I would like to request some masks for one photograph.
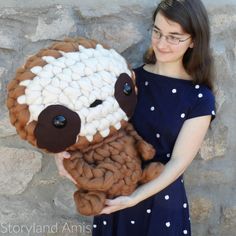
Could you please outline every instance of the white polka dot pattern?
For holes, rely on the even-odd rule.
[[[188,214],[189,208],[188,204],[186,199],[180,202],[176,200],[179,195],[183,189],[184,179],[180,178],[174,183],[181,189],[175,189],[174,196],[172,193],[172,189],[168,189],[168,187],[165,189],[158,199],[158,201],[160,208],[153,205],[152,207],[143,209],[145,210],[140,210],[140,216],[136,216],[135,210],[132,215],[141,218],[135,218],[136,223],[133,218],[129,218],[130,214],[124,218],[129,224],[132,229],[139,225],[139,220],[146,216],[151,221],[147,221],[147,225],[153,222],[157,223],[153,219],[159,218],[156,215],[160,214],[163,205],[172,206],[175,204],[179,207],[182,212],[181,216],[181,220],[179,219],[177,220],[175,216],[169,215],[169,217],[162,219],[158,224],[161,225],[160,231],[165,230],[163,231],[169,232],[176,229],[177,227],[177,231],[176,235],[190,235],[189,225],[190,218]],[[186,99],[188,104],[181,108],[181,104],[177,104],[176,98],[180,96],[185,93],[180,87],[176,87],[175,83],[174,86],[168,87],[162,90],[163,94],[160,94],[165,98],[164,92],[166,93],[167,101],[176,105],[176,110],[171,111],[167,107],[165,116],[169,115],[173,116],[175,120],[182,125],[184,118],[191,115],[189,107],[186,107],[191,105],[190,100],[194,101],[193,105],[205,102],[205,98],[208,98],[207,94],[202,86],[198,85],[191,85],[191,99]],[[163,154],[164,152],[164,159],[162,154],[161,157],[167,162],[171,156],[171,150],[168,146],[168,140],[165,144],[165,131],[163,127],[161,123],[165,109],[165,105],[162,107],[161,102],[156,104],[151,100],[147,100],[146,107],[143,109],[148,110],[149,114],[146,114],[151,118],[151,122],[153,122],[153,116],[157,121],[161,121],[159,126],[155,124],[150,135],[154,141],[159,145],[166,144],[167,148],[162,148],[166,151],[160,153]],[[146,82],[142,83],[143,89],[148,94],[154,84],[150,82],[143,80]],[[215,111],[211,107],[210,113],[215,116]],[[175,223],[180,221],[182,220],[181,224],[178,225]],[[145,86],[149,86],[149,88],[145,90]],[[174,95],[178,92],[178,96]],[[163,100],[163,104],[167,104]],[[164,211],[168,211],[166,207]],[[158,116],[160,111],[161,115]],[[163,125],[169,125],[167,123]],[[204,97],[204,99],[200,99]],[[165,233],[160,234],[161,235]]]
[[[165,195],[165,200],[169,200],[170,196],[169,198],[169,195]]]
[[[170,222],[166,222],[165,226],[166,224],[166,227],[170,228],[169,227],[171,226]]]
[[[151,213],[151,209],[147,209],[147,213],[150,214]]]

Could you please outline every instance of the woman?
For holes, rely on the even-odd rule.
[[[182,175],[196,155],[202,143],[211,121],[215,117],[214,98],[212,92],[211,59],[209,47],[209,24],[206,10],[200,0],[162,0],[153,14],[153,23],[151,43],[151,47],[145,56],[145,65],[135,70],[138,90],[138,104],[132,122],[139,134],[156,148],[157,153],[154,159],[165,164],[165,169],[159,177],[139,187],[129,196],[122,196],[111,200],[107,199],[106,206],[99,216],[94,217],[93,230],[93,235],[123,236],[128,235],[153,236],[168,236],[191,235],[189,211]],[[61,159],[69,157],[64,154]],[[60,169],[64,170],[60,163]]]

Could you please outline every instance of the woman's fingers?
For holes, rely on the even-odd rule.
[[[71,175],[67,174],[66,173],[65,177],[72,181],[75,185],[76,184],[78,183],[74,180],[76,179],[73,179],[73,177]]]
[[[70,153],[65,151],[62,152],[59,153],[58,152],[55,156],[59,158],[63,158],[67,159],[71,157]]]
[[[131,77],[135,86],[135,92],[137,95],[138,91],[136,84],[136,76],[134,71],[133,70],[131,71],[132,75]]]
[[[68,172],[65,168],[63,162],[64,159],[69,159],[71,157],[70,153],[66,152],[60,152],[62,153],[57,153],[55,156],[55,161],[60,175],[67,178],[72,181],[72,182],[76,184],[76,182],[73,178]]]

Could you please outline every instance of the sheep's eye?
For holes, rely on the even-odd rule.
[[[54,126],[54,127],[59,128],[63,128],[65,127],[67,123],[67,119],[63,116],[61,115],[57,115],[59,116],[54,117],[52,121],[52,122]]]
[[[130,95],[132,92],[132,88],[130,84],[126,82],[123,87],[123,91],[125,95]]]

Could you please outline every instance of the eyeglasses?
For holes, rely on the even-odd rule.
[[[177,45],[181,42],[185,42],[187,40],[191,38],[191,36],[185,39],[181,39],[177,37],[170,35],[164,35],[158,30],[154,27],[152,29],[152,37],[155,39],[160,40],[163,36],[165,39],[167,43],[168,41],[168,43],[173,45]]]

